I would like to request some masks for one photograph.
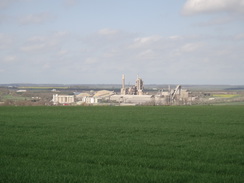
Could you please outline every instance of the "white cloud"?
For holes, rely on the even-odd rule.
[[[3,14],[0,14],[0,24],[13,22],[13,20],[14,20],[12,16]]]
[[[9,47],[13,42],[13,40],[9,35],[2,33],[0,33],[0,49],[5,49]]]
[[[135,39],[135,42],[145,44],[146,43],[150,43],[155,42],[161,40],[161,36],[159,36],[155,35],[155,36],[144,37],[138,38]]]
[[[16,2],[17,2],[21,0],[0,0],[0,9],[5,8]]]
[[[142,76],[146,83],[185,83],[192,84],[196,83],[200,84],[208,82],[214,84],[220,81],[214,80],[206,80],[204,76],[207,69],[211,76],[219,75],[224,82],[231,83],[230,75],[235,75],[230,69],[234,69],[234,65],[238,65],[238,68],[243,68],[240,58],[243,58],[242,48],[244,43],[241,39],[244,37],[242,33],[232,36],[227,37],[222,35],[214,36],[199,36],[193,35],[189,36],[179,35],[174,35],[165,37],[157,35],[150,35],[140,36],[133,34],[111,29],[101,29],[92,34],[87,35],[83,40],[76,37],[71,37],[69,33],[60,31],[38,36],[32,36],[23,43],[21,48],[22,53],[17,49],[10,51],[6,49],[1,54],[2,61],[5,60],[1,67],[6,73],[12,70],[18,70],[17,68],[21,67],[18,72],[23,72],[23,69],[27,73],[38,70],[40,81],[51,82],[53,81],[43,79],[50,77],[54,82],[97,83],[115,83],[120,81],[118,77],[121,73],[125,73],[129,77],[133,78],[138,73]],[[63,73],[67,73],[65,80],[60,81],[59,78]],[[0,40],[7,39],[6,35],[0,33]],[[21,62],[21,66],[14,63],[16,60]],[[15,47],[19,47],[22,43],[18,42]],[[52,69],[52,76],[48,74]],[[236,44],[236,39],[241,40]],[[54,75],[56,76],[56,80],[52,77]],[[98,76],[94,78],[94,73]]]
[[[109,54],[110,56],[111,52],[111,50],[114,50],[114,48],[123,47],[123,46],[128,44],[134,37],[134,35],[129,33],[114,29],[102,29],[90,34],[85,36],[81,39],[80,40],[80,44],[83,48],[80,49],[85,50],[86,54],[98,55],[101,53],[108,56]],[[85,52],[83,51],[82,51],[83,53]],[[110,53],[106,53],[109,52],[110,52]]]
[[[54,17],[49,13],[47,12],[41,12],[43,13],[35,14],[28,15],[24,17],[23,17],[19,20],[20,24],[24,25],[33,24],[39,24],[44,23],[48,21],[53,20]]]
[[[144,50],[137,55],[137,59],[143,59],[152,60],[157,58],[158,53],[151,49],[146,49],[148,50]]]
[[[183,37],[178,35],[175,35],[167,37],[172,40],[182,40],[183,38]]]
[[[51,67],[49,63],[46,63],[41,67],[46,70],[46,69],[50,69]]]
[[[78,2],[78,0],[64,0],[65,5],[68,6],[75,6]]]
[[[102,29],[98,31],[98,34],[107,36],[108,35],[114,35],[118,33],[119,31],[118,30],[108,29]]]
[[[135,48],[146,47],[150,47],[151,44],[151,46],[154,45],[162,40],[162,37],[157,35],[152,35],[154,36],[143,37],[139,37],[134,39],[133,43],[128,47],[131,48]]]
[[[68,33],[64,31],[65,32],[59,31],[61,32],[56,32],[52,34],[44,36],[34,36],[28,39],[27,41],[20,49],[25,52],[29,52],[44,51],[49,51],[54,49],[58,49],[61,45],[61,43],[65,38],[68,34]]]
[[[58,53],[59,56],[63,56],[68,54],[70,52],[67,50],[60,50]]]
[[[39,51],[46,49],[52,45],[53,45],[51,40],[48,40],[47,37],[41,36],[36,36],[29,38],[29,39],[25,44],[25,45],[21,47],[21,50],[26,52]]]
[[[195,25],[200,26],[209,26],[220,25],[229,23],[235,21],[236,18],[228,16],[220,16],[222,17],[218,17],[210,18],[212,19],[205,21],[207,22],[203,22],[195,24]]]
[[[237,34],[235,37],[236,40],[243,40],[244,38],[244,33],[240,34]]]
[[[244,13],[244,0],[187,0],[183,8],[183,14],[186,15],[192,15],[202,13],[221,12],[232,12],[237,13],[235,12]]]
[[[202,43],[188,43],[184,45],[181,47],[181,50],[184,52],[193,52],[199,49],[202,45]]]
[[[57,37],[64,37],[68,35],[68,32],[64,31],[58,31],[54,33],[54,36]]]
[[[94,64],[98,63],[98,62],[97,58],[93,57],[88,57],[90,58],[86,58],[85,63],[88,64]]]
[[[11,55],[7,56],[5,56],[4,60],[3,58],[4,62],[6,62],[8,63],[16,61],[17,58],[15,57],[17,56]]]
[[[35,44],[24,46],[21,48],[22,51],[29,52],[41,50],[45,48],[46,48],[46,44],[44,43],[35,43]]]

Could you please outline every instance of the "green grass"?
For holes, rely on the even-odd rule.
[[[244,182],[244,106],[174,106],[172,107],[0,107],[0,182],[6,183],[11,182],[35,183],[42,182],[123,182],[200,182]]]
[[[2,100],[13,100],[17,101],[29,99],[29,97],[17,96],[8,95],[4,95],[2,98],[4,99]]]
[[[244,102],[242,101],[238,102],[226,102],[214,104],[215,105],[244,105]]]
[[[230,98],[237,97],[240,95],[234,94],[213,94],[213,97],[224,98]]]

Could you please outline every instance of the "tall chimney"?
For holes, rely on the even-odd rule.
[[[125,86],[125,77],[123,73],[122,78],[122,87],[124,90]]]

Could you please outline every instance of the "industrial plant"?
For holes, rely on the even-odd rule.
[[[155,93],[156,92],[144,92],[144,83],[142,79],[138,75],[134,85],[130,86],[125,86],[125,76],[123,73],[122,78],[122,83],[121,87],[120,92],[116,92],[107,90],[102,90],[95,92],[85,92],[74,95],[63,95],[53,94],[53,104],[55,105],[62,104],[60,105],[68,104],[85,105],[83,104],[94,105],[104,104],[117,105],[190,105],[192,101],[194,101],[196,97],[193,97],[189,91],[185,89],[182,89],[181,85],[177,85],[175,89],[171,89],[169,85],[167,89],[161,89]]]
[[[220,85],[213,86],[211,85],[165,85],[145,84],[142,78],[138,76],[136,78],[132,85],[129,78],[128,80],[123,73],[121,80],[121,84],[112,85],[110,84],[94,85],[90,84],[67,85],[63,84],[20,84],[10,85],[8,84],[0,85],[0,105],[12,105],[16,106],[23,105],[29,105],[33,106],[40,105],[100,105],[123,106],[148,105],[210,105],[240,102],[244,102],[244,86]]]
[[[192,97],[190,92],[187,90],[182,89],[181,85],[179,85],[174,89],[170,89],[170,85],[167,90],[163,89],[159,90],[156,94],[151,94],[147,92],[144,92],[144,83],[142,79],[137,76],[137,78],[134,86],[125,87],[125,75],[122,75],[122,85],[120,94],[115,95],[111,96],[111,98],[110,99],[118,102],[122,104],[123,105],[127,104],[144,105],[146,104],[151,105],[161,105],[182,104],[190,104],[191,101],[195,99],[195,97]]]

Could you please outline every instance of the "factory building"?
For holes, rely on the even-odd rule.
[[[60,104],[70,104],[75,102],[75,100],[77,101],[77,105],[81,105],[85,104],[92,105],[108,104],[117,105],[184,105],[191,104],[194,98],[188,90],[182,89],[181,85],[176,86],[175,89],[171,89],[170,86],[166,90],[162,89],[156,94],[155,92],[148,93],[144,91],[144,83],[142,79],[137,76],[137,78],[134,85],[125,87],[125,75],[122,75],[122,85],[119,94],[112,91],[106,90],[102,90],[95,92],[76,93],[76,97],[73,95],[59,95],[57,94],[53,95],[53,100],[52,100],[55,105]]]
[[[189,95],[191,94],[188,90],[182,89],[181,85],[176,86],[176,88],[171,90],[170,85],[167,90],[163,90],[157,95],[153,95],[145,94],[144,89],[144,84],[142,79],[137,76],[136,80],[135,85],[128,87],[125,86],[125,75],[122,75],[122,85],[120,95],[114,95],[109,98],[112,100],[118,102],[122,104],[123,103],[144,104],[166,105],[177,104],[182,103],[187,105],[188,101],[192,101],[192,97]]]
[[[122,75],[122,85],[120,95],[112,95],[110,98],[111,101],[114,101],[119,103],[123,105],[126,104],[131,104],[142,105],[148,103],[150,103],[155,100],[153,95],[148,95],[144,94],[144,84],[142,79],[137,76],[137,78],[135,84],[135,85],[129,87],[125,87],[125,77],[126,76]]]
[[[101,91],[97,91],[94,95],[94,93],[81,93],[77,95],[76,96],[76,100],[77,100],[79,104],[95,104],[99,103],[108,102],[110,101],[110,97],[115,94],[114,93],[113,91],[105,90],[99,90]]]
[[[127,88],[125,86],[125,77],[123,73],[122,78],[122,82],[121,95],[143,95],[143,91],[144,87],[142,79],[137,76],[136,82],[135,85]]]
[[[169,86],[167,90],[162,90],[155,98],[156,100],[165,101],[162,103],[169,104],[187,104],[193,100],[195,99],[191,96],[191,94],[192,93],[185,89],[184,88],[183,90],[181,85],[177,85],[175,89],[171,89],[170,86]]]
[[[121,104],[131,104],[142,105],[147,103],[148,104],[152,103],[153,101],[154,103],[154,96],[152,95],[114,95],[110,97],[111,102],[112,101],[115,101]]]
[[[54,105],[61,104],[66,105],[64,104],[69,104],[74,103],[74,95],[62,95],[54,94],[53,97],[52,101]]]

